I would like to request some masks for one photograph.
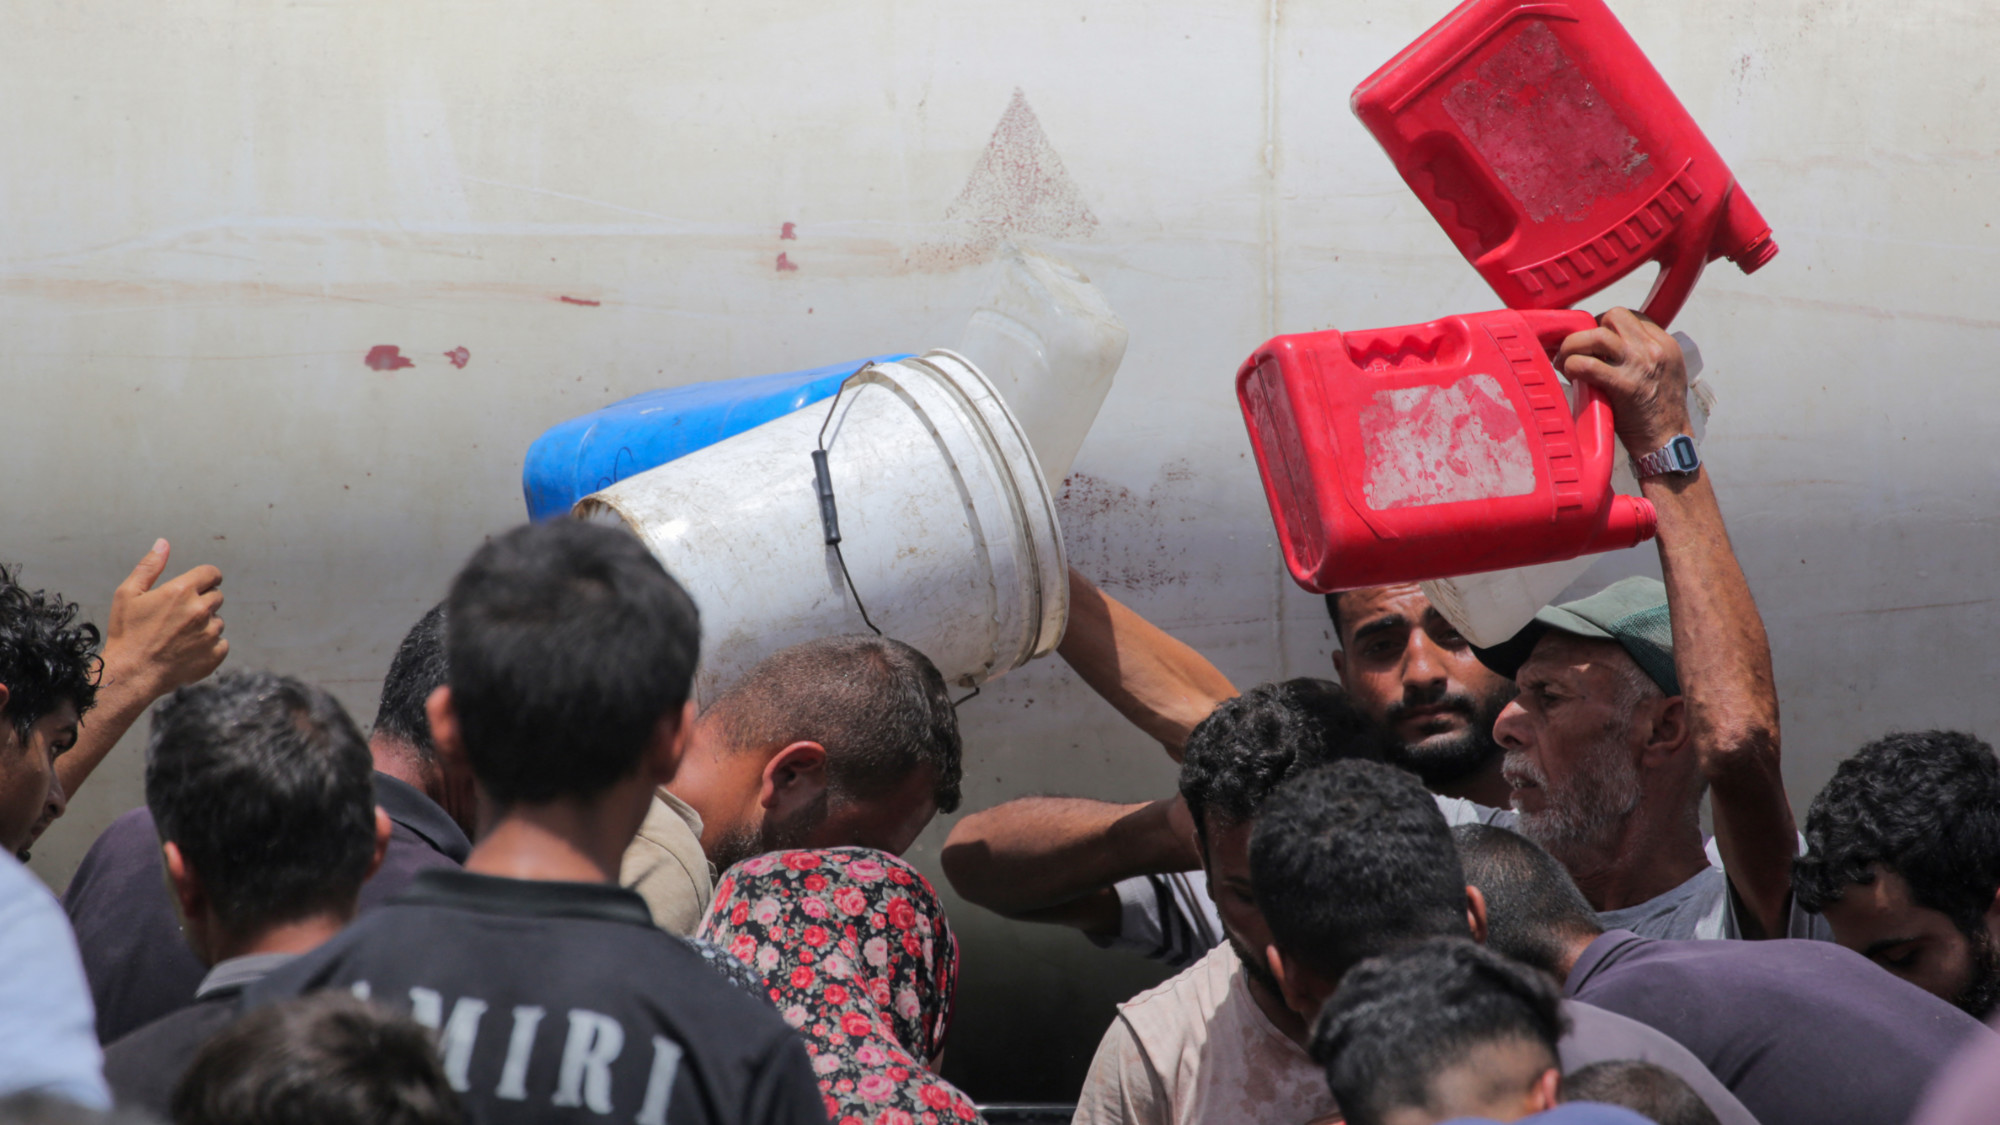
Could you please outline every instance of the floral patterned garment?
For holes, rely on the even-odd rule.
[[[980,1120],[971,1099],[925,1067],[941,1048],[949,1026],[959,953],[936,893],[923,876],[897,858],[871,849],[850,847],[770,853],[738,863],[722,876],[698,934],[762,972],[781,1015],[805,1040],[833,1125],[953,1125]]]

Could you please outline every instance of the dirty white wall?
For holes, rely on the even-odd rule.
[[[1447,9],[1446,0],[879,0],[831,5],[745,0],[727,4],[187,0],[173,5],[12,5],[0,10],[0,418],[0,554],[102,614],[111,588],[158,534],[175,542],[175,570],[205,560],[225,570],[232,667],[284,669],[332,685],[366,720],[391,648],[481,537],[521,519],[520,454],[547,425],[641,389],[789,369],[949,341],[978,280],[971,268],[995,231],[1045,237],[1099,281],[1132,330],[1124,370],[1067,486],[1066,531],[1076,565],[1208,653],[1241,684],[1328,669],[1320,606],[1283,579],[1229,385],[1237,362],[1274,331],[1401,324],[1495,304],[1345,108],[1350,88]],[[1702,341],[1721,398],[1707,454],[1777,650],[1791,791],[1801,810],[1842,754],[1886,728],[1948,724],[2000,735],[2000,610],[1990,566],[2000,544],[1994,286],[2000,118],[1989,83],[2000,10],[1973,0],[1696,0],[1650,5],[1614,4],[1774,224],[1784,253],[1753,279],[1715,266],[1678,323]],[[967,963],[952,1070],[983,1097],[1063,1095],[1115,1000],[1149,975],[1064,933],[1006,924],[960,904]],[[1018,671],[966,706],[969,808],[1041,790],[1137,799],[1169,790],[1168,765],[1055,661]],[[141,797],[135,732],[38,849],[37,870],[60,886],[97,830]],[[933,872],[940,822],[917,849]],[[363,361],[386,344],[410,366]]]

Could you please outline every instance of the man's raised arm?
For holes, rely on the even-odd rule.
[[[1781,776],[1779,715],[1768,637],[1727,533],[1706,469],[1646,477],[1640,487],[1658,513],[1658,547],[1670,609],[1676,668],[1701,772],[1709,784],[1716,840],[1732,886],[1761,933],[1745,936],[1784,937],[1790,890],[1790,868],[1797,849],[1796,830]],[[1686,406],[1687,379],[1680,348],[1661,327],[1625,309],[1614,309],[1602,318],[1600,328],[1567,339],[1557,359],[1568,376],[1596,385],[1611,401],[1619,436],[1634,459],[1665,447],[1675,436],[1692,432]]]
[[[1073,568],[1070,572],[1070,619],[1058,652],[1086,682],[1129,721],[1162,744],[1176,762],[1188,735],[1217,705],[1239,694],[1225,676],[1201,655],[1100,590]]]

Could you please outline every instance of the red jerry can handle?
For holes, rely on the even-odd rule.
[[[1610,403],[1599,389],[1587,381],[1572,381],[1557,367],[1556,374],[1576,389],[1575,426],[1579,454],[1590,479],[1609,480],[1618,445]],[[1594,531],[1582,553],[1594,553],[1631,547],[1654,537],[1657,529],[1657,512],[1646,499],[1619,494],[1612,497],[1604,524]],[[1597,327],[1597,318],[1577,310],[1521,310],[1520,314],[1548,354],[1553,355],[1567,335]],[[1681,301],[1687,296],[1685,288],[1680,294]]]

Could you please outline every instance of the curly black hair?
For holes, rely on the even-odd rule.
[[[1800,906],[1816,913],[1842,898],[1848,886],[1872,884],[1877,867],[1901,875],[1918,904],[1945,914],[1963,933],[1977,933],[2000,885],[2000,762],[1991,746],[1968,733],[1933,730],[1892,734],[1866,746],[1842,763],[1811,805],[1804,825],[1808,851],[1793,863],[1793,891]]]
[[[1351,758],[1390,762],[1401,747],[1394,734],[1361,711],[1340,686],[1329,681],[1305,677],[1259,685],[1222,704],[1193,729],[1187,741],[1178,786],[1205,845],[1209,819],[1238,825],[1253,819],[1259,806],[1284,780],[1314,766]]]
[[[68,700],[81,716],[95,704],[101,662],[98,653],[102,637],[94,624],[75,621],[80,608],[58,595],[25,589],[18,581],[18,570],[0,566],[0,683],[8,689],[3,714],[24,740],[33,725]]]

